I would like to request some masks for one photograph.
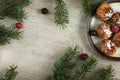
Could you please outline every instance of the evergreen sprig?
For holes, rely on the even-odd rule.
[[[99,4],[100,3],[106,0],[81,0],[81,5],[82,3],[83,10],[86,15],[90,15],[94,13],[96,13],[96,11],[95,11]]]
[[[74,65],[75,67],[74,60],[74,59],[77,54],[78,52],[79,54],[78,47],[79,46],[74,46],[76,47],[71,48],[73,47],[69,47],[66,51],[64,55],[65,56],[62,56],[57,62],[56,61],[52,70],[53,71],[52,75],[51,75],[46,79],[49,80],[68,80],[69,78],[69,70],[73,68]]]
[[[80,66],[75,72],[74,76],[73,76],[72,80],[88,80],[87,77],[88,79],[88,74],[91,74],[89,73],[93,71],[93,68],[94,70],[97,64],[97,60],[92,56],[89,57],[88,57],[86,61],[83,62]]]
[[[55,17],[54,15],[55,23],[61,27],[61,28],[65,28],[67,26],[65,25],[69,23],[69,16],[67,8],[67,6],[64,0],[56,0],[56,1],[55,14],[54,12]]]
[[[23,21],[24,17],[25,19],[25,14],[26,14],[24,10],[22,9],[25,7],[29,5],[30,5],[31,1],[32,0],[1,0],[0,3],[0,18],[3,19],[6,17],[8,17],[12,19],[14,19],[18,21]]]
[[[26,15],[25,11],[21,9],[16,9],[18,10],[11,11],[7,11],[4,13],[2,14],[5,14],[1,17],[8,17],[17,21],[23,22],[24,19],[26,19]]]
[[[16,28],[10,27],[5,27],[4,25],[0,25],[0,45],[2,45],[9,44],[11,39],[14,39],[19,40],[21,38],[22,34],[20,33],[23,33]]]
[[[0,78],[0,80],[14,80],[16,77],[18,73],[17,70],[16,72],[17,66],[15,65],[10,65],[9,68],[6,69],[6,74],[5,72],[4,78]]]
[[[0,20],[6,18],[7,17],[11,19],[13,19],[19,22],[24,22],[22,21],[26,18],[26,14],[24,9],[23,8],[27,7],[25,6],[31,5],[29,4],[33,1],[31,0],[0,0]],[[4,25],[0,25],[0,45],[4,45],[10,43],[11,38],[12,39],[15,39],[19,40],[21,37],[21,31],[18,30],[18,29],[10,27],[9,28]],[[0,24],[2,24],[1,22]]]
[[[89,77],[91,76],[90,73],[94,70],[97,65],[97,60],[96,58],[92,56],[87,56],[89,57],[85,60],[80,62],[81,63],[76,63],[77,60],[79,56],[77,53],[79,53],[79,51],[78,46],[76,46],[72,48],[71,47],[67,49],[64,55],[56,62],[55,63],[52,70],[52,74],[47,77],[47,80],[116,80],[118,79],[114,79],[113,70],[111,66],[106,67],[108,68],[103,68],[99,71],[99,75],[97,76]]]
[[[101,69],[98,77],[97,80],[118,80],[114,78],[114,74],[113,71],[114,71],[111,65],[106,68]]]

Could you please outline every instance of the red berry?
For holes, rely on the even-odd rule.
[[[17,24],[16,22],[16,27],[19,29],[23,28],[23,24],[19,22]]]
[[[89,30],[89,35],[97,36],[97,31],[95,30],[91,30],[90,32]]]
[[[83,60],[87,59],[88,57],[89,56],[85,53],[84,53],[80,55],[80,59]]]
[[[42,8],[41,11],[42,14],[47,14],[48,13],[48,9],[46,8]]]
[[[112,26],[112,30],[111,28],[112,32],[114,32],[115,33],[119,31],[119,27],[117,26]]]

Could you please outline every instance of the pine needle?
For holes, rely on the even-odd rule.
[[[6,69],[6,72],[3,79],[2,77],[0,80],[14,80],[16,77],[18,73],[16,70],[17,68],[18,67],[14,65],[10,65],[9,68]]]
[[[70,68],[71,70],[74,65],[73,59],[74,59],[77,54],[78,52],[79,54],[78,47],[79,46],[74,46],[76,47],[71,48],[73,47],[69,47],[63,56],[56,62],[55,63],[53,69],[53,74],[48,77],[47,80],[68,80],[69,76],[68,70],[69,72]]]
[[[114,77],[113,70],[111,66],[109,66],[105,69],[101,69],[99,72],[99,76],[94,75],[93,77],[89,77],[91,76],[91,72],[94,70],[97,65],[97,59],[95,57],[91,56],[89,56],[86,60],[81,62],[80,64],[79,62],[77,66],[75,63],[76,60],[77,62],[77,59],[79,56],[75,54],[79,53],[79,51],[77,46],[76,46],[72,48],[71,47],[67,49],[64,55],[56,62],[55,63],[53,67],[51,75],[50,74],[47,78],[47,80],[116,80],[118,79],[114,79]],[[71,72],[72,70],[72,74]],[[93,78],[94,77],[96,78]]]
[[[22,9],[25,7],[29,5],[30,5],[31,1],[32,0],[9,0],[11,1],[7,0],[2,0],[2,2],[0,2],[0,19],[5,19],[3,18],[8,17],[15,20],[20,21],[22,22],[24,18],[25,19],[26,18],[26,14],[24,10]]]
[[[22,8],[24,8],[29,5],[31,5],[29,4],[33,1],[31,0],[0,0],[0,19],[3,19],[7,17],[11,19],[13,19],[19,22],[24,22],[22,21],[26,18],[26,14],[24,9]],[[18,41],[21,37],[21,33],[23,33],[16,28],[8,27],[7,27],[4,25],[0,25],[0,45],[3,45],[10,44],[10,40],[13,39],[17,39]]]
[[[0,25],[0,45],[3,45],[10,44],[10,40],[13,39],[19,40],[21,38],[22,34],[20,33],[23,33],[16,28],[10,27],[5,27],[4,25]]]
[[[104,68],[100,70],[99,76],[98,76],[97,80],[117,80],[115,79],[114,79],[114,75],[113,71],[114,71],[111,65],[109,66],[105,69]]]
[[[65,25],[69,23],[69,17],[68,12],[65,1],[63,0],[56,0],[56,1],[55,14],[54,12],[55,17],[54,15],[55,23],[63,29],[67,26]]]
[[[97,64],[97,60],[92,56],[90,57],[88,57],[87,60],[85,60],[75,72],[75,74],[73,76],[72,80],[87,80],[88,76],[88,73],[89,75],[92,70],[93,72],[93,68],[94,70]]]
[[[86,15],[90,15],[93,11],[96,12],[94,10],[97,6],[99,4],[97,3],[101,1],[97,0],[81,0],[81,5],[82,3],[83,10]]]

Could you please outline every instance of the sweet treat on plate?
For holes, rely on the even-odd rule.
[[[111,22],[116,24],[116,25],[120,27],[120,12],[116,12],[115,15],[114,13],[111,19]]]
[[[103,23],[100,24],[97,28],[97,30],[98,36],[102,38],[103,39],[107,39],[111,37],[112,35],[112,33],[110,29],[110,25],[107,24],[103,22]]]
[[[116,45],[114,44],[116,43],[114,43],[110,40],[105,39],[100,42],[100,47],[101,53],[102,51],[105,55],[110,56],[114,55],[116,53],[117,49]]]
[[[115,34],[113,38],[113,42],[119,47],[120,47],[120,32],[119,32]]]
[[[113,13],[113,10],[109,4],[110,3],[105,2],[101,4],[97,9],[96,13],[97,17],[103,21],[107,21],[108,20],[112,17]]]

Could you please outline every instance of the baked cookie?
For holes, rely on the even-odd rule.
[[[116,24],[116,25],[120,27],[120,12],[115,12],[117,13],[113,14],[111,21],[111,22]]]
[[[113,38],[113,42],[117,45],[116,46],[120,47],[120,32],[119,32],[115,34]]]
[[[108,20],[112,17],[113,13],[113,10],[109,4],[110,3],[105,2],[101,4],[97,9],[96,13],[97,17],[103,21],[107,21]]]
[[[110,56],[114,55],[116,53],[117,49],[116,45],[114,45],[116,44],[110,41],[112,40],[109,40],[105,39],[100,42],[100,47],[101,53],[102,51],[105,55]]]
[[[110,29],[110,25],[107,24],[103,22],[103,23],[100,24],[97,28],[97,32],[98,36],[102,38],[103,39],[107,39],[111,37],[112,35],[112,33]]]

